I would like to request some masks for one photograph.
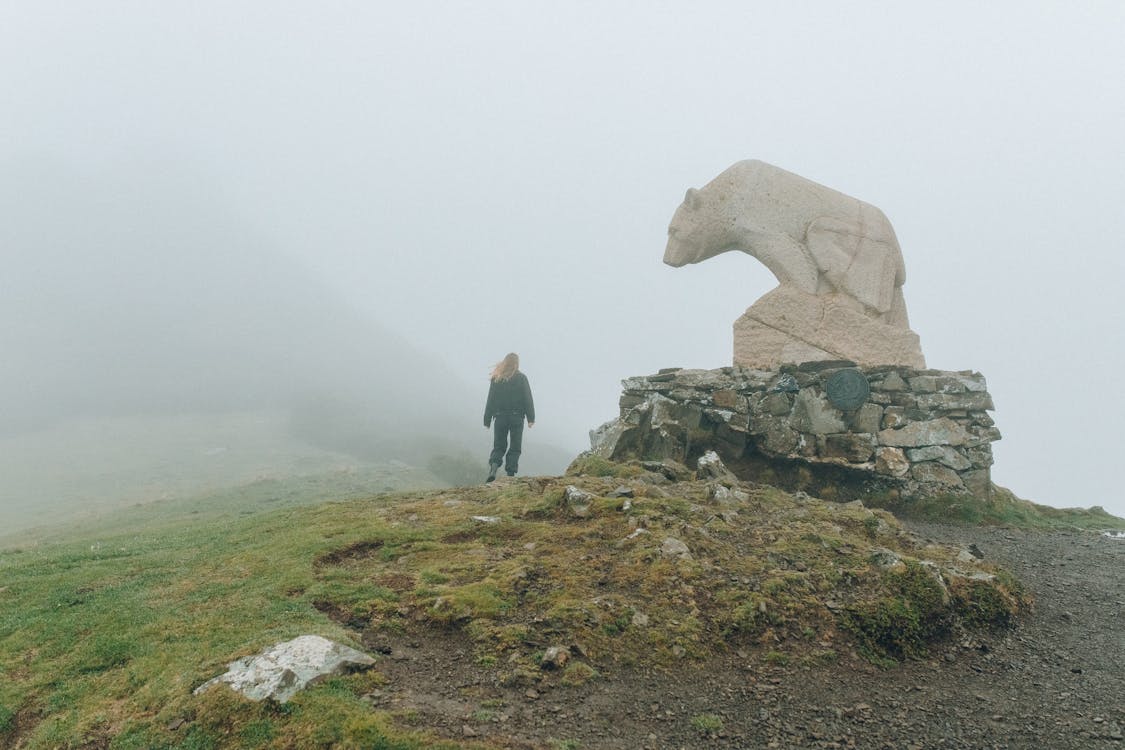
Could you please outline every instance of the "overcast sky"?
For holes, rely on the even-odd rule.
[[[759,158],[878,206],[894,224],[906,260],[906,306],[931,368],[980,370],[988,379],[1003,440],[995,445],[994,480],[1022,496],[1051,505],[1099,505],[1125,516],[1118,466],[1125,413],[1121,297],[1125,235],[1125,4],[1118,2],[869,3],[641,2],[69,2],[0,0],[0,169],[9,174],[40,168],[107,177],[148,171],[206,192],[257,236],[301,262],[344,301],[445,363],[484,398],[488,369],[509,350],[518,351],[535,390],[540,436],[576,452],[588,446],[586,431],[615,416],[620,378],[671,366],[711,368],[731,364],[731,323],[776,281],[756,259],[733,253],[677,270],[661,264],[667,225],[687,186],[701,186],[738,159]],[[21,247],[0,247],[0,267],[21,263]]]

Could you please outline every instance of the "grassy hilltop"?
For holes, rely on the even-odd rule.
[[[215,497],[197,506],[181,505],[121,524],[72,531],[54,542],[0,551],[0,662],[7,679],[0,684],[0,744],[32,748],[385,747],[506,747],[505,735],[440,740],[414,714],[371,705],[389,671],[382,666],[311,687],[286,705],[252,703],[221,687],[195,697],[191,691],[236,658],[307,632],[372,649],[382,642],[453,643],[470,651],[474,669],[499,691],[591,689],[601,674],[621,669],[674,670],[733,660],[745,664],[802,666],[857,659],[884,665],[925,655],[932,644],[969,629],[1005,627],[1030,605],[1017,580],[960,550],[927,543],[907,531],[887,512],[786,494],[770,487],[697,481],[680,466],[646,467],[589,462],[575,464],[573,476],[500,481],[496,485],[377,495],[339,502],[277,508],[277,487]],[[504,698],[480,698],[479,716],[497,711]],[[546,657],[553,646],[567,650],[566,662]],[[566,499],[568,485],[587,493]]]

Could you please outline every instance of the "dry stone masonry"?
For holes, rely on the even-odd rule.
[[[591,432],[592,453],[612,460],[669,458],[686,463],[714,449],[742,479],[767,481],[796,489],[812,489],[847,500],[880,491],[905,500],[933,494],[965,494],[985,498],[991,491],[992,442],[1001,436],[988,412],[994,408],[983,375],[968,371],[951,372],[890,366],[861,369],[847,361],[814,361],[765,371],[732,366],[715,370],[666,369],[655,375],[624,379],[619,418]]]

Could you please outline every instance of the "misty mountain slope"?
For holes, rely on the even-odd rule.
[[[469,449],[483,461],[486,440],[478,425],[483,394],[473,393],[435,358],[348,306],[314,275],[256,233],[219,199],[206,179],[144,165],[102,173],[83,172],[49,163],[22,161],[0,170],[0,245],[4,260],[0,291],[0,444],[5,452],[0,483],[0,527],[64,517],[68,508],[104,507],[180,495],[253,478],[333,470],[343,462],[359,465],[396,459],[424,467],[437,456],[451,456],[466,464]]]
[[[305,504],[377,492],[447,486],[445,481],[429,471],[397,461],[366,461],[313,446],[290,435],[289,416],[276,411],[220,414],[160,415],[79,419],[18,436],[0,437],[0,546],[6,539],[27,542],[65,531],[65,526],[79,524],[84,527],[114,517],[112,512],[124,509],[132,522],[155,515],[198,519],[214,493],[240,497],[258,488],[266,498],[260,505],[219,501],[217,505],[238,514],[275,509],[289,501]]]
[[[77,416],[291,408],[314,435],[321,406],[331,418],[347,413],[381,435],[399,437],[437,430],[450,435],[449,424],[477,410],[468,408],[467,391],[439,362],[348,307],[296,262],[254,234],[197,180],[150,171],[109,179],[25,164],[5,170],[0,187],[0,241],[6,260],[0,293],[0,346],[6,354],[0,362],[0,431],[9,434]]]

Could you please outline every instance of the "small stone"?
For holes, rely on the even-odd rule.
[[[589,517],[590,513],[590,504],[594,497],[591,493],[586,492],[572,485],[568,485],[564,490],[564,500],[570,513],[576,517],[581,518]]]
[[[710,500],[718,502],[728,501],[733,498],[731,490],[724,486],[719,484],[713,484],[708,486],[708,496]]]
[[[878,389],[885,391],[903,391],[907,389],[907,382],[896,372],[893,371],[885,377]]]
[[[897,429],[905,426],[909,421],[907,417],[905,408],[900,406],[887,406],[883,414],[882,425],[882,429]]]
[[[540,666],[545,669],[562,669],[570,659],[570,650],[563,646],[552,646],[546,650],[540,662]]]
[[[477,731],[468,725],[462,725],[462,735],[465,737],[474,737],[478,736]]]
[[[879,433],[878,439],[881,444],[896,447],[920,447],[930,445],[951,445],[956,446],[968,444],[973,438],[965,428],[946,416],[937,419],[910,423],[900,429],[885,429]]]
[[[739,397],[736,391],[728,389],[716,390],[712,395],[712,402],[718,407],[728,409],[732,409],[737,406]]]
[[[495,516],[472,516],[471,519],[477,522],[485,524],[494,524],[499,523],[501,519]]]
[[[737,478],[729,471],[715,451],[707,451],[704,455],[699,458],[697,462],[697,474],[700,479],[711,479],[718,480],[737,481]]]
[[[626,498],[632,498],[635,496],[635,492],[633,488],[622,485],[618,487],[613,491],[612,496]]]
[[[889,447],[878,447],[875,452],[875,469],[877,473],[891,476],[902,477],[910,471],[910,463],[907,459],[905,453],[901,448]]]
[[[583,491],[573,485],[568,485],[564,490],[564,500],[570,505],[588,505],[592,500],[594,496],[590,493]]]
[[[935,461],[955,470],[962,471],[972,467],[972,462],[961,453],[950,446],[926,446],[920,448],[908,449],[906,453],[910,461],[916,463],[928,461]]]
[[[883,407],[873,403],[865,403],[856,411],[848,416],[849,429],[854,432],[861,433],[876,433],[882,428],[883,412]]]
[[[770,386],[767,392],[772,393],[793,393],[799,391],[799,386],[793,375],[789,374],[783,374]]]
[[[934,462],[926,462],[913,466],[910,473],[913,478],[920,482],[932,483],[949,487],[964,488],[963,482],[955,471],[944,465]]]
[[[661,551],[661,555],[666,558],[670,558],[691,559],[690,548],[682,541],[673,537],[666,537],[662,544]]]
[[[183,718],[176,718],[171,721],[166,727],[168,731],[175,731],[188,722]]]
[[[770,393],[761,398],[760,405],[760,409],[772,416],[779,417],[788,416],[791,410],[791,406],[790,397],[783,393]]]
[[[873,434],[855,433],[844,433],[825,436],[822,452],[823,456],[830,458],[840,458],[852,463],[862,463],[867,461],[872,457],[875,447],[875,442]]]
[[[830,404],[824,395],[809,388],[800,391],[796,398],[790,421],[793,428],[801,432],[817,434],[827,434],[842,433],[846,431],[842,412]]]
[[[645,627],[649,625],[649,619],[648,615],[638,612],[634,612],[631,622],[635,627]]]
[[[891,550],[884,548],[875,548],[872,552],[870,560],[879,567],[885,569],[892,569],[903,565],[902,560]]]

